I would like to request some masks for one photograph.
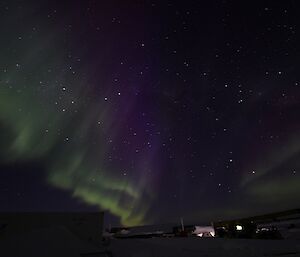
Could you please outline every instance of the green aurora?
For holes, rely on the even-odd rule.
[[[112,138],[117,137],[119,132],[119,123],[110,118],[112,107],[89,100],[89,96],[84,87],[84,81],[77,82],[75,75],[68,70],[59,75],[59,79],[43,80],[53,75],[54,71],[44,68],[62,62],[61,58],[57,53],[54,57],[50,55],[38,57],[38,53],[32,51],[29,45],[25,49],[18,49],[23,53],[28,53],[29,57],[21,56],[23,61],[10,65],[0,77],[0,123],[2,128],[1,145],[1,161],[5,163],[20,162],[31,160],[47,160],[47,175],[46,180],[55,187],[70,191],[73,196],[91,205],[98,206],[100,210],[106,210],[120,218],[122,225],[138,225],[143,224],[147,208],[141,201],[141,197],[147,190],[142,178],[134,183],[127,178],[114,175],[114,171],[101,168],[103,157],[109,150],[106,145],[107,137]],[[43,52],[53,52],[53,47],[47,43]],[[32,61],[34,54],[37,65],[43,59],[43,66],[33,66]],[[90,143],[91,137],[95,138],[93,143]],[[115,167],[115,171],[122,168]],[[64,84],[71,85],[65,88]]]

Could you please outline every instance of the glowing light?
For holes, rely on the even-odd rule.
[[[244,229],[243,228],[241,225],[236,225],[236,230],[240,231]]]

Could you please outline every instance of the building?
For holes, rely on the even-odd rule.
[[[0,256],[11,257],[19,257],[23,256],[30,257],[41,256],[45,257],[56,256],[92,256],[108,256],[101,244],[103,227],[103,212],[85,213],[62,213],[57,212],[47,213],[27,212],[23,213],[0,213]]]

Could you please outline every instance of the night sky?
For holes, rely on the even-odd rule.
[[[300,7],[299,1],[187,1],[130,0],[109,1],[83,0],[61,1],[3,1],[0,6],[0,211],[88,211],[107,210],[105,220],[114,224],[135,225],[178,221],[181,216],[187,222],[211,221],[215,219],[247,216],[299,207],[300,197]]]

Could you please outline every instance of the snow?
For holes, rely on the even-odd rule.
[[[203,238],[191,237],[189,238],[162,238],[140,239],[113,239],[109,247],[114,257],[200,257],[198,256],[205,257],[221,256],[228,257],[249,257],[272,256],[281,256],[300,257],[300,240],[267,240],[245,239],[232,239],[210,238]]]

